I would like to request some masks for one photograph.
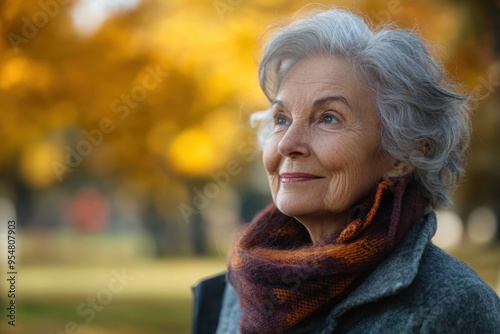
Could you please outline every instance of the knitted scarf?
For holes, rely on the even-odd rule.
[[[318,243],[313,245],[305,227],[295,219],[285,215],[272,205],[263,210],[248,227],[229,254],[228,280],[235,288],[239,297],[242,314],[240,329],[242,334],[256,333],[263,334],[291,333],[296,325],[313,313],[328,305],[333,305],[360,283],[363,278],[395,248],[418,218],[423,214],[427,203],[414,183],[407,177],[393,178],[379,182],[375,191],[353,208],[344,227]]]

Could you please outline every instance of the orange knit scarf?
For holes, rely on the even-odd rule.
[[[255,333],[266,334],[290,333],[301,321],[324,306],[335,304],[350,291],[379,263],[390,253],[403,238],[413,224],[423,213],[426,206],[424,198],[408,176],[381,181],[375,191],[351,211],[345,227],[340,231],[331,235],[319,243],[312,245],[307,231],[303,225],[295,219],[284,215],[272,205],[259,214],[246,230],[230,253],[228,279],[238,293],[242,314],[240,329],[243,334]]]

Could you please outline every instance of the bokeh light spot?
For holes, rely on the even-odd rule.
[[[462,239],[463,233],[463,224],[461,218],[455,212],[449,211],[436,211],[437,221],[437,230],[432,240],[436,245],[444,249],[451,249],[457,247],[460,243]]]
[[[26,181],[32,186],[37,188],[47,186],[51,184],[55,180],[57,176],[52,166],[53,161],[62,161],[61,153],[58,148],[51,144],[46,142],[43,142],[31,145],[24,149],[21,156],[20,167],[21,174]]]
[[[212,139],[206,131],[198,127],[193,127],[184,131],[174,139],[169,149],[169,160],[177,171],[190,175],[201,176],[206,175],[209,171],[215,167],[220,159],[218,159],[219,153]]]
[[[493,241],[497,232],[498,226],[497,219],[494,212],[488,207],[479,207],[472,211],[468,218],[467,223],[467,234],[470,240],[476,244],[483,245],[487,244]]]
[[[22,83],[27,75],[28,77],[29,64],[27,60],[23,58],[19,57],[15,57],[6,62],[1,71],[0,78],[0,89],[7,89],[19,83]]]

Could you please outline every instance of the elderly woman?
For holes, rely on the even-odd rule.
[[[450,203],[449,193],[463,172],[462,163],[469,133],[467,97],[458,94],[446,79],[442,69],[431,57],[421,40],[413,32],[385,27],[373,31],[357,15],[341,10],[334,9],[309,15],[290,24],[272,35],[263,52],[259,67],[260,84],[271,104],[270,110],[254,115],[260,126],[264,162],[274,203],[262,211],[245,230],[230,252],[227,273],[204,281],[195,287],[194,333],[500,333],[500,299],[467,265],[452,258],[430,242],[436,228],[434,209]]]

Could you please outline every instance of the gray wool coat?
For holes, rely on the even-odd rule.
[[[451,257],[430,242],[436,230],[436,215],[432,213],[420,219],[393,253],[375,268],[367,278],[338,304],[313,314],[304,320],[292,333],[319,333],[323,334],[336,333],[480,333],[500,333],[500,300],[497,294],[471,269],[463,263]],[[241,312],[236,293],[232,286],[225,281],[224,274],[204,281],[193,288],[195,300],[194,306],[193,333],[237,334]]]

